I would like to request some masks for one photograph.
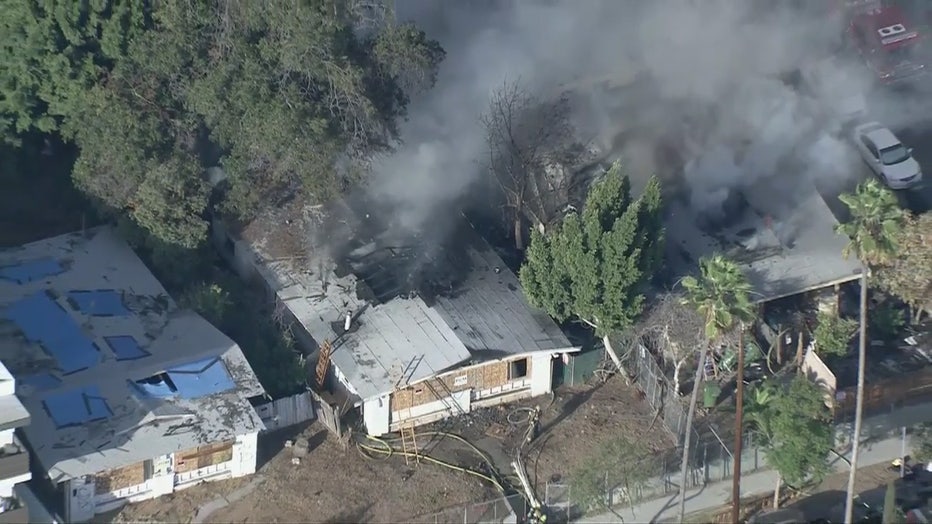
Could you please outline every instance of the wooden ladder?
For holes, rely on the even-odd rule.
[[[316,367],[316,385],[319,390],[323,389],[327,371],[328,371],[332,352],[333,351],[331,342],[326,338],[320,346],[318,359]]]
[[[409,466],[412,461],[416,464],[419,464],[419,457],[416,439],[415,428],[413,423],[403,423],[400,429],[402,444],[405,455],[405,461]]]

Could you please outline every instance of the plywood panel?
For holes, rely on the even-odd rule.
[[[232,459],[233,446],[234,441],[225,442],[207,445],[174,454],[175,473],[183,473],[195,470],[212,465],[223,463]]]
[[[96,492],[102,494],[120,490],[129,487],[141,484],[146,481],[145,474],[145,462],[141,461],[121,468],[114,469],[95,475]]]
[[[511,361],[500,361],[451,372],[428,381],[441,396],[445,395],[447,389],[454,393],[470,389],[486,389],[505,384],[512,380],[521,380],[517,378],[512,379],[509,375]],[[426,383],[420,383],[394,392],[391,396],[391,411],[397,411],[424,404],[438,400]],[[527,357],[527,377],[531,376],[531,359]]]

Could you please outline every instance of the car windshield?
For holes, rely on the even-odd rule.
[[[885,165],[892,165],[900,163],[908,159],[909,157],[909,151],[901,144],[887,148],[880,151],[880,160]]]

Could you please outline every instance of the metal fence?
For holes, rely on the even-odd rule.
[[[681,448],[671,448],[663,452],[647,457],[633,469],[639,472],[636,479],[625,479],[618,471],[605,471],[604,493],[589,493],[573,488],[572,478],[559,482],[547,482],[542,495],[543,503],[551,510],[554,517],[569,520],[577,518],[590,510],[598,511],[598,507],[624,508],[647,501],[672,495],[678,492],[681,481]],[[716,438],[691,442],[692,453],[686,481],[686,489],[694,489],[709,483],[721,482],[733,478],[733,453]],[[754,435],[748,432],[744,438],[741,467],[742,475],[747,474],[766,468],[763,455],[759,447],[754,444]],[[628,465],[625,472],[634,471]]]
[[[633,379],[645,395],[645,399],[653,409],[660,411],[660,418],[664,426],[679,443],[681,441],[686,429],[687,411],[686,407],[674,390],[673,385],[666,375],[653,354],[643,344],[635,344],[631,351],[627,352],[623,363],[628,373],[633,375]]]
[[[445,524],[452,523],[475,524],[507,524],[521,522],[530,509],[524,495],[515,494],[508,497],[501,497],[496,499],[454,507],[432,514],[411,519],[410,522],[417,524]]]

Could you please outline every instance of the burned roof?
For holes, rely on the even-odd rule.
[[[741,264],[753,288],[755,302],[765,302],[857,279],[860,273],[860,266],[856,260],[843,257],[842,253],[848,241],[845,236],[835,231],[836,219],[816,189],[798,191],[799,199],[790,205],[782,202],[774,202],[775,196],[786,192],[767,188],[770,183],[786,183],[772,177],[742,191],[731,191],[720,212],[713,214],[700,212],[681,200],[670,201],[666,224],[667,234],[667,260],[677,275],[688,274],[697,270],[699,258],[716,253],[725,254]]]
[[[264,426],[248,400],[264,392],[238,346],[196,313],[179,309],[141,260],[107,227],[56,237],[0,252],[0,358],[16,379],[16,392],[31,415],[31,422],[22,431],[46,473],[56,482],[122,466],[261,430]]]
[[[465,219],[455,221],[456,225],[442,242],[431,242],[415,233],[393,226],[392,218],[381,213],[377,206],[362,200],[348,200],[336,204],[328,211],[330,219],[314,224],[318,234],[308,241],[307,255],[299,259],[275,260],[252,242],[257,255],[265,267],[265,279],[318,345],[330,340],[334,349],[332,360],[344,382],[362,398],[372,398],[470,361],[538,351],[571,351],[576,350],[548,315],[533,309],[524,298],[516,276]],[[347,315],[351,329],[344,330]]]

